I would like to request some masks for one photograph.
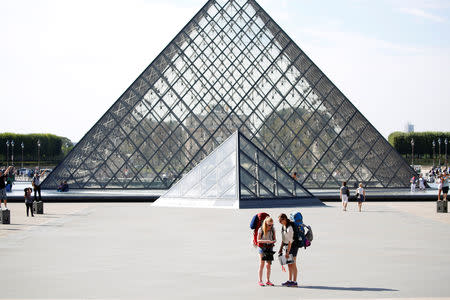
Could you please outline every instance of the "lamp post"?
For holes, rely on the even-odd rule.
[[[6,154],[6,167],[8,167],[9,163],[9,146],[10,144],[8,139],[6,142],[7,151],[6,152],[7,156]]]
[[[438,163],[439,167],[440,169],[441,163],[441,153],[440,149],[441,151],[440,145],[441,147],[441,140],[442,139],[438,138],[438,146],[439,144],[438,151],[439,155],[438,159],[439,165]]]
[[[22,141],[21,145],[22,153],[22,162],[21,167],[23,170],[24,164],[24,144]]]
[[[38,155],[38,171],[39,173],[40,165],[40,147],[41,145],[39,140],[37,141]]]
[[[448,169],[448,165],[447,154],[447,148],[448,140],[446,137],[444,141],[445,147],[445,161],[446,169]]]
[[[12,166],[14,166],[14,144],[15,146],[14,140],[11,141],[12,151],[11,156],[12,162]]]
[[[413,169],[414,167],[414,139],[411,139],[411,143],[412,157],[412,164],[411,162]]]
[[[435,140],[433,140],[432,143],[433,155],[432,153],[433,157],[432,155],[433,163],[433,170],[435,167]]]

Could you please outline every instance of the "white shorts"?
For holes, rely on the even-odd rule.
[[[342,195],[342,201],[343,203],[347,203],[348,201],[348,196],[346,195]]]

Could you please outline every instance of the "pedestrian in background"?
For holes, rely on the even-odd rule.
[[[441,174],[437,173],[436,178],[436,182],[438,185],[438,201],[442,200],[441,199],[442,187],[442,178]]]
[[[40,175],[38,171],[37,171],[34,176],[32,181],[32,185],[34,190],[34,201],[38,201],[37,198],[37,193],[39,196],[39,201],[42,201],[41,192],[41,182],[40,178],[44,173],[46,171],[42,171],[42,172]]]
[[[7,204],[6,185],[6,179],[12,167],[10,165],[5,171],[5,172],[0,171],[0,211],[2,208],[1,203],[2,199],[4,201],[5,209],[7,209]]]
[[[348,200],[349,198],[350,192],[348,186],[347,188],[347,184],[345,181],[342,183],[342,187],[340,189],[340,198],[342,202],[343,207],[343,211],[347,211]]]
[[[411,187],[410,185],[411,192],[415,192],[416,186],[416,178],[414,175],[410,180]]]
[[[425,190],[425,180],[422,175],[421,173],[419,176],[419,188],[421,191]]]
[[[444,171],[441,178],[442,186],[443,201],[447,201],[447,196],[449,189],[449,175]]]
[[[30,188],[25,188],[24,191],[25,194],[24,195],[26,208],[27,218],[29,215],[29,210],[31,213],[31,217],[34,217],[33,210],[33,199],[31,195],[32,193],[32,189]]]
[[[365,200],[366,195],[365,190],[362,183],[359,183],[359,186],[356,191],[356,197],[358,202],[359,212],[363,211],[362,210],[362,204]]]

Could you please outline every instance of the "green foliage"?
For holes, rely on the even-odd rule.
[[[438,138],[442,139],[441,140],[441,152],[443,155],[445,149],[444,141],[446,137],[450,141],[450,132],[416,132],[408,133],[398,132],[394,132],[389,135],[388,140],[391,145],[401,154],[406,155],[411,154],[412,147],[411,144],[411,140],[414,139],[414,154],[421,155],[426,155],[431,157],[433,153],[432,142],[435,141],[435,154],[438,155],[439,150]]]
[[[59,160],[69,151],[64,151],[64,148],[69,149],[73,146],[72,142],[68,139],[64,137],[60,137],[52,134],[26,134],[4,133],[0,133],[0,157],[3,161],[6,160],[6,152],[7,148],[6,143],[8,140],[10,144],[9,149],[9,160],[11,160],[11,156],[12,150],[11,141],[14,141],[14,161],[19,162],[22,158],[22,151],[21,144],[24,143],[24,160],[38,160],[38,149],[37,142],[40,141],[40,160],[44,161],[47,160]],[[67,143],[69,147],[65,147]]]

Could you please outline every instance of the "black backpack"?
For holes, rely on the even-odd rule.
[[[290,225],[293,229],[293,241],[294,239],[293,245],[297,246],[298,247],[304,247],[305,236],[303,232],[293,223],[290,223]],[[284,228],[281,230],[285,231]]]

